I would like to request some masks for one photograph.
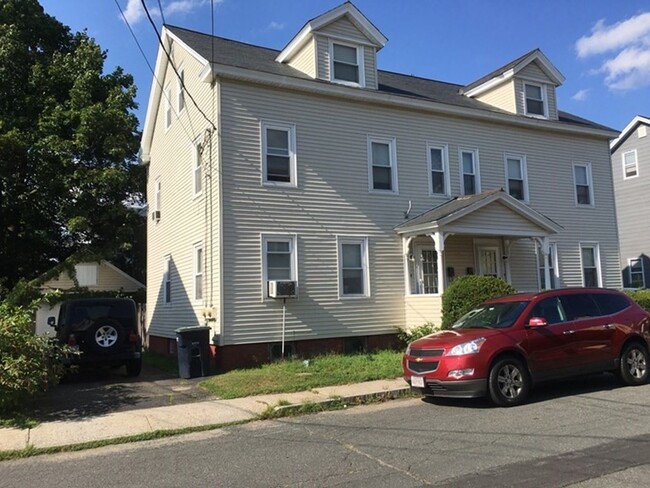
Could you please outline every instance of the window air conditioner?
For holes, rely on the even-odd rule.
[[[282,298],[295,297],[297,290],[296,281],[280,281],[272,280],[268,282],[269,297],[274,298]]]
[[[152,212],[152,220],[157,222],[158,221],[159,221],[161,217],[161,213],[160,210],[156,210]]]

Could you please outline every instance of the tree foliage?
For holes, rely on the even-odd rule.
[[[108,73],[103,73],[106,54],[86,32],[75,33],[46,13],[36,0],[0,0],[0,154],[0,287],[11,288],[22,278],[31,279],[81,249],[88,248],[109,259],[133,252],[134,243],[141,239],[142,217],[125,205],[126,201],[141,200],[145,182],[143,170],[136,162],[139,138],[133,78],[119,67]]]

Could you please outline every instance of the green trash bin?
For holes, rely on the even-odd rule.
[[[206,326],[192,326],[190,327],[182,327],[175,330],[177,337],[177,348],[179,377],[187,379],[198,377],[208,376],[210,372],[210,334],[211,328]]]

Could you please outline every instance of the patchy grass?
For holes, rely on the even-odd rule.
[[[176,357],[172,357],[154,353],[149,351],[143,353],[142,358],[145,365],[155,368],[169,374],[177,376],[178,374],[178,361]]]
[[[18,412],[7,412],[0,414],[0,428],[13,428],[26,429],[33,428],[40,424],[39,421],[22,413]]]
[[[223,399],[228,399],[261,394],[299,392],[321,387],[348,384],[374,380],[396,378],[402,375],[401,362],[402,352],[390,351],[381,351],[377,353],[349,355],[329,355],[321,356],[305,361],[299,359],[279,361],[256,368],[236,370],[209,378],[199,384],[205,390]]]

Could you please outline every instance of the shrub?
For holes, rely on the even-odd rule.
[[[405,346],[414,341],[421,338],[431,334],[438,329],[432,322],[427,322],[419,326],[409,329],[400,329],[397,336],[401,343]]]
[[[496,277],[488,276],[466,275],[455,279],[442,295],[442,329],[449,329],[458,319],[484,301],[488,299],[510,294],[516,293],[515,289],[505,281]]]
[[[34,335],[33,315],[37,302],[28,307],[19,307],[3,302],[0,306],[0,412],[10,412],[21,408],[25,402],[39,392],[47,390],[49,386],[58,382],[64,372],[64,368],[61,363],[62,356],[68,351],[47,338]]]
[[[624,292],[629,296],[640,306],[645,310],[650,312],[650,290],[630,290]]]

